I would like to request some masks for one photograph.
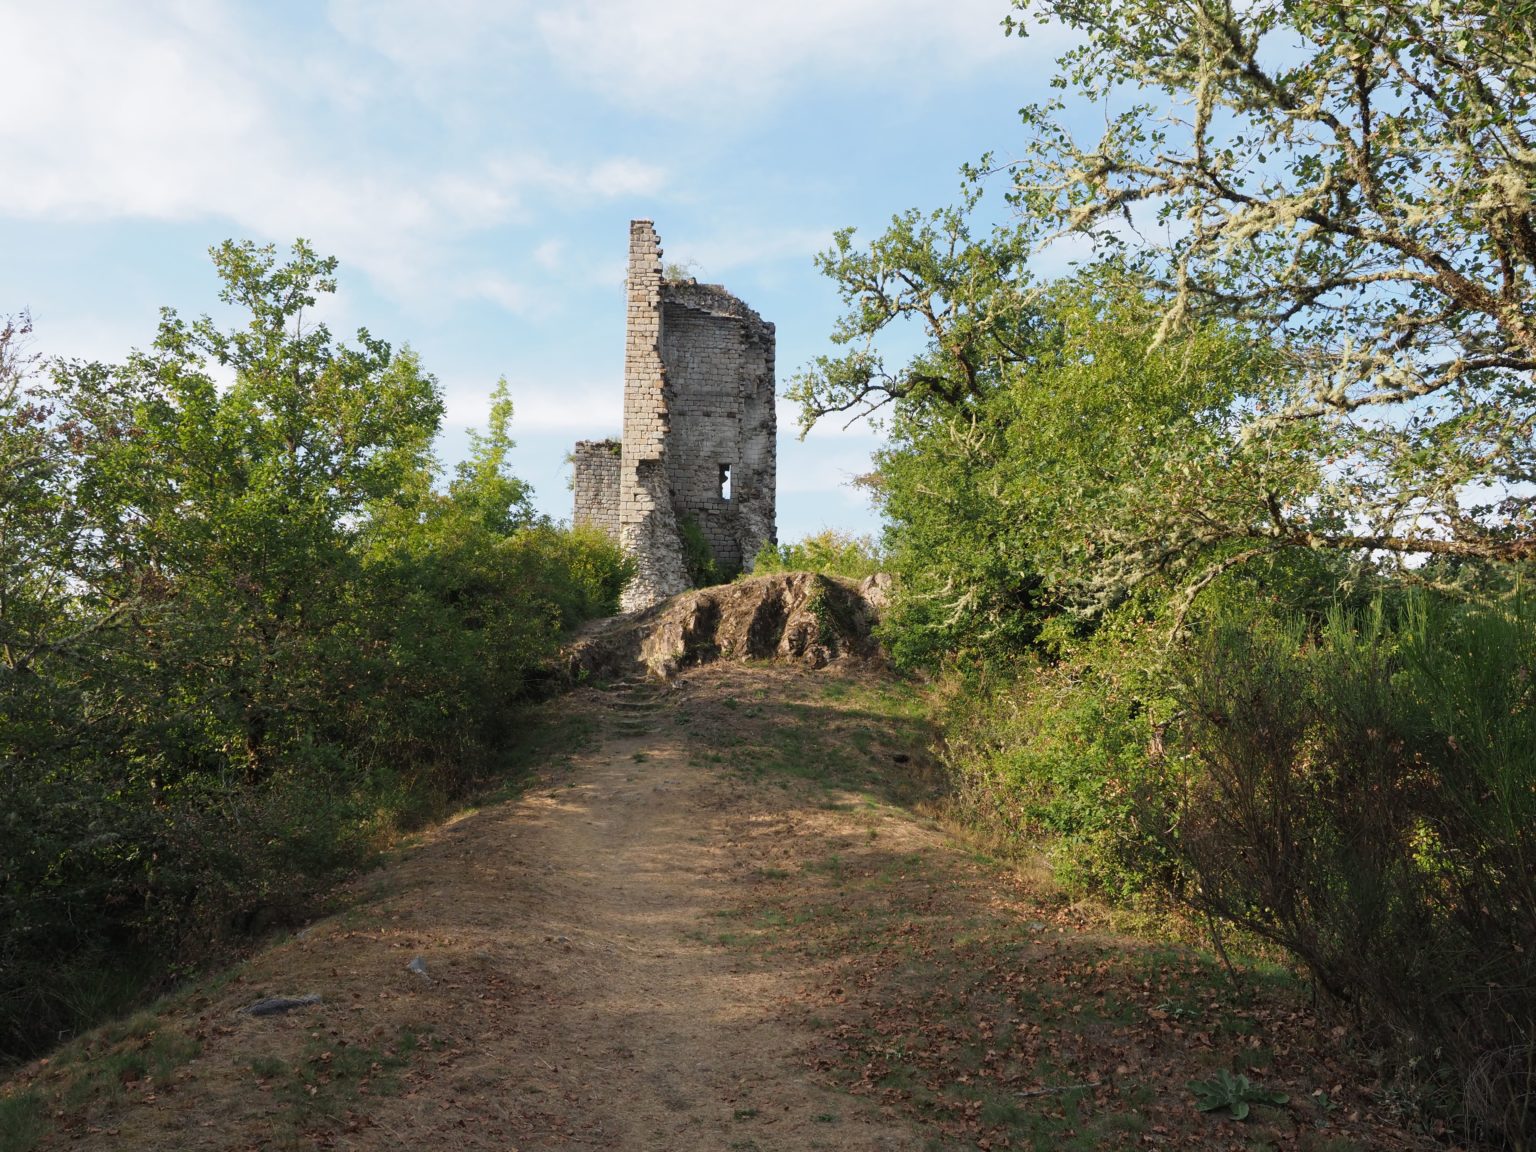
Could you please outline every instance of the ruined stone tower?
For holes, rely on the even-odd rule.
[[[575,521],[607,530],[636,561],[638,572],[623,596],[625,611],[645,607],[690,587],[683,534],[701,539],[722,572],[747,569],[763,544],[775,540],[776,433],[773,326],[721,286],[663,278],[660,243],[650,220],[631,221],[627,289],[623,441],[579,441],[574,454]]]

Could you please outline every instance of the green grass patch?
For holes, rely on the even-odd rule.
[[[516,736],[508,740],[497,762],[497,773],[516,779],[551,762],[568,761],[575,755],[595,745],[600,727],[592,717],[564,708],[557,702],[528,709],[521,717]]]
[[[259,1079],[268,1080],[282,1076],[288,1069],[287,1062],[278,1057],[264,1056],[255,1058],[247,1065],[250,1069]]]
[[[938,790],[938,774],[926,752],[934,742],[918,687],[892,678],[841,676],[831,672],[800,688],[801,697],[764,697],[747,708],[734,696],[723,699],[720,706],[732,714],[719,724],[698,726],[701,743],[746,780],[757,782],[771,775],[819,784],[826,788],[865,792],[904,801],[931,796]]]
[[[339,1038],[311,1037],[294,1065],[274,1072],[273,1078],[277,1083],[275,1096],[287,1105],[289,1122],[296,1131],[308,1130],[319,1122],[339,1119],[347,1109],[366,1097],[396,1096],[403,1090],[399,1074],[418,1054],[442,1048],[445,1042],[428,1033],[404,1026],[391,1042],[377,1045],[356,1045]]]
[[[41,1138],[45,1130],[45,1101],[42,1095],[32,1090],[11,1095],[0,1095],[0,1147],[9,1152],[30,1152]]]
[[[170,1024],[166,1018],[150,1009],[107,1025],[56,1053],[53,1064],[66,1073],[58,1104],[66,1111],[74,1111],[93,1101],[120,1099],[128,1087],[148,1079],[161,1081],[202,1052],[201,1041]]]

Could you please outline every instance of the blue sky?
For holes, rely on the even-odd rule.
[[[1004,37],[1005,0],[780,0],[765,6],[707,0],[249,0],[54,0],[6,4],[0,104],[0,314],[31,309],[39,353],[111,360],[151,341],[161,305],[192,316],[217,309],[208,247],[230,236],[285,245],[300,235],[341,261],[341,290],[322,312],[339,336],[359,327],[416,350],[444,387],[448,417],[439,452],[450,462],[464,450],[464,428],[483,423],[490,389],[504,374],[515,401],[516,472],[534,486],[541,511],[569,517],[565,454],[574,440],[619,432],[624,260],[629,218],[655,219],[669,261],[691,263],[699,279],[723,283],[777,325],[779,384],[828,346],[839,301],[811,263],[839,226],[877,233],[895,212],[953,201],[961,163],[1022,148],[1015,110],[1045,95],[1058,43]],[[875,435],[828,424],[797,443],[792,409],[780,401],[779,538],[789,541],[823,528],[873,532],[878,520],[847,478],[867,469]]]

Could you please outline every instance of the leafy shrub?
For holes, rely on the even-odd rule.
[[[1470,1126],[1518,1143],[1536,1136],[1536,662],[1536,610],[1523,598],[1499,608],[1474,607],[1418,593],[1360,614],[1334,613],[1319,632],[1285,617],[1228,614],[1195,645],[1181,664],[1183,723],[1162,779],[1138,795],[1139,825],[1186,878],[1178,894],[1195,906],[1282,944],[1309,967],[1322,987],[1379,1029],[1404,1054],[1440,1076],[1444,1103],[1458,1102]]]
[[[727,582],[734,577],[735,573],[726,571],[717,561],[697,520],[691,516],[683,516],[679,522],[679,530],[685,568],[692,586],[698,588],[708,587]]]
[[[1006,840],[1044,854],[1064,887],[1127,902],[1168,888],[1170,863],[1151,850],[1131,819],[1140,793],[1167,783],[1164,743],[1182,707],[1170,633],[1171,606],[1166,592],[1146,586],[1090,629],[1062,614],[1043,624],[1030,650],[990,644],[949,659],[942,672],[948,686],[943,715],[947,759],[965,818]],[[1353,587],[1371,584],[1371,572],[1350,572],[1336,558],[1305,555],[1278,562],[1261,562],[1213,584],[1190,617],[1197,622],[1227,610],[1240,612],[1257,602],[1293,607],[1302,621],[1321,624],[1344,579]]]
[[[0,1061],[27,1055],[172,980],[241,937],[288,919],[340,871],[359,865],[391,830],[429,815],[468,783],[493,769],[517,707],[564,634],[587,617],[614,612],[630,563],[598,532],[562,530],[532,515],[527,488],[508,471],[511,410],[504,383],[494,395],[489,426],[443,492],[429,447],[442,412],[436,384],[413,357],[360,332],[355,347],[336,343],[324,326],[292,323],[330,285],[334,264],[296,244],[291,262],[279,263],[270,249],[230,243],[215,250],[228,302],[250,309],[250,325],[227,332],[165,314],[153,351],[117,365],[55,363],[45,384],[17,349],[25,324],[0,325],[0,721]],[[210,358],[236,368],[236,384],[220,390],[206,370]]]
[[[1134,897],[1148,882],[1138,869],[1143,855],[1125,848],[1132,798],[1173,707],[1166,693],[1152,625],[1140,621],[1108,629],[1060,660],[1028,656],[1011,667],[998,661],[949,670],[949,702],[944,713],[945,753],[962,817],[1019,847],[1042,851],[1065,887],[1125,899]]]

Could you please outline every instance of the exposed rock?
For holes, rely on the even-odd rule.
[[[282,1014],[295,1009],[320,1004],[323,1000],[317,993],[295,997],[268,997],[257,1001],[239,1010],[245,1014],[255,1016],[264,1016]]]
[[[858,592],[871,607],[877,616],[884,613],[890,603],[892,582],[890,574],[880,572],[865,578],[857,584]]]
[[[573,679],[607,679],[642,672],[657,678],[670,678],[686,667],[716,659],[794,659],[818,667],[846,657],[869,659],[879,655],[872,631],[886,600],[888,578],[874,576],[860,583],[811,573],[788,573],[758,577],[681,594],[645,610],[614,617],[589,627],[565,650],[566,672]]]

